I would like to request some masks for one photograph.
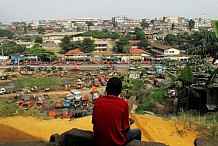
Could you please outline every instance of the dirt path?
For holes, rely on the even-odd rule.
[[[40,139],[48,141],[51,134],[58,133],[62,133],[72,128],[78,128],[86,130],[92,130],[91,115],[87,117],[75,119],[71,121],[67,121],[59,119],[45,120],[38,120],[34,118],[30,117],[15,117],[1,118],[0,121],[1,130],[0,137],[1,141],[0,142],[9,141],[11,137],[15,137],[13,130],[19,131],[20,131],[18,139],[11,139],[16,141]],[[156,116],[148,115],[139,115],[131,114],[131,118],[135,120],[135,123],[130,128],[140,128],[142,132],[142,140],[147,141],[154,142],[152,141],[161,142],[167,144],[171,146],[192,146],[196,136],[193,132],[183,129],[181,125],[179,125],[172,121],[168,121]],[[12,129],[12,132],[6,132],[10,129]],[[180,134],[182,130],[185,134]]]

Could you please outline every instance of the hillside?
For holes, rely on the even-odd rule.
[[[2,132],[0,134],[0,142],[13,141],[24,141],[39,140],[41,139],[47,141],[49,140],[51,134],[58,133],[60,134],[70,129],[74,128],[78,128],[86,130],[92,130],[91,116],[75,119],[71,121],[65,121],[60,119],[44,120],[38,120],[32,117],[16,117],[0,118],[0,128]],[[135,121],[131,128],[140,128],[142,131],[142,140],[152,142],[160,142],[174,146],[189,146],[193,145],[194,139],[196,138],[196,134],[183,128],[183,126],[173,121],[164,120],[162,118],[150,115],[130,115]]]

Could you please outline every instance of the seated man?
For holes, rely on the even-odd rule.
[[[138,129],[130,129],[130,124],[134,123],[133,122],[133,121],[129,119],[129,108],[127,102],[122,99],[118,97],[121,92],[122,86],[122,82],[119,78],[115,77],[113,77],[107,82],[106,91],[106,95],[102,96],[101,96],[95,100],[94,105],[92,120],[94,135],[93,133],[93,138],[94,146],[120,146],[124,145],[134,139],[141,140],[141,131]]]

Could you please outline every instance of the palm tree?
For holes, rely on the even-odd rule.
[[[215,34],[217,39],[218,39],[218,21],[214,21],[213,24],[213,26],[215,30]],[[214,63],[218,57],[217,58],[218,54],[218,51],[216,51],[215,58],[214,56],[213,63]],[[218,43],[215,43],[215,47],[218,48]]]

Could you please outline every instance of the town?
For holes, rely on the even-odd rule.
[[[216,132],[217,128],[218,94],[218,21],[207,18],[203,13],[201,18],[190,18],[167,16],[160,18],[138,20],[129,18],[126,16],[117,16],[107,20],[96,18],[57,19],[37,20],[22,22],[0,23],[0,104],[0,117],[17,116],[31,116],[43,119],[63,119],[68,121],[92,115],[93,105],[96,98],[105,94],[105,88],[109,79],[115,76],[120,78],[123,83],[123,88],[120,97],[128,102],[131,114],[145,114],[169,117],[174,116],[181,116],[184,114],[195,116],[197,120],[208,116],[208,124],[212,124],[212,128],[208,128],[207,133],[203,133],[204,129],[197,132],[211,139],[217,139],[218,133]],[[177,128],[177,133],[185,136]]]

